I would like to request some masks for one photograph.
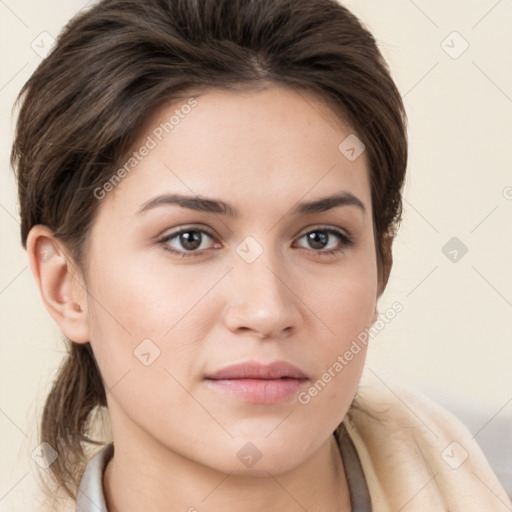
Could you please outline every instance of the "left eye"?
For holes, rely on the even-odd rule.
[[[299,240],[305,239],[310,249],[327,251],[328,252],[334,252],[342,249],[343,245],[348,246],[352,244],[352,239],[343,233],[333,229],[326,228],[312,230],[301,236]],[[341,240],[341,246],[339,249],[340,242]],[[332,243],[329,243],[331,239]]]

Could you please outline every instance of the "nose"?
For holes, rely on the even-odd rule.
[[[261,338],[276,339],[289,336],[299,328],[302,320],[300,290],[294,290],[299,284],[295,285],[290,272],[283,271],[283,265],[278,265],[274,258],[270,258],[269,251],[264,251],[255,262],[248,263],[239,258],[235,263],[235,268],[228,274],[229,283],[228,302],[224,310],[224,323],[231,332],[255,335]]]

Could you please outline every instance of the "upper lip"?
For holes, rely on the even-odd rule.
[[[241,363],[227,366],[206,377],[208,379],[218,380],[225,379],[276,379],[288,377],[288,378],[305,379],[308,377],[299,368],[285,361],[276,361],[269,364],[264,364],[254,361],[249,361]]]

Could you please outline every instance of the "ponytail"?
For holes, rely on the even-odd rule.
[[[100,445],[104,443],[91,439],[88,435],[94,413],[99,408],[106,406],[106,394],[98,366],[91,348],[90,343],[78,344],[68,340],[68,353],[59,370],[57,377],[45,402],[40,429],[40,442],[46,442],[57,453],[57,457],[48,467],[58,487],[63,489],[67,496],[76,499],[79,480],[87,462],[87,455],[84,449],[87,444]]]

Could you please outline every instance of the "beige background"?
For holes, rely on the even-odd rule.
[[[404,222],[394,248],[394,268],[388,288],[379,305],[382,313],[396,300],[403,304],[403,311],[372,339],[367,367],[385,380],[387,374],[399,375],[459,415],[466,422],[492,462],[508,492],[512,493],[511,459],[512,389],[511,367],[512,357],[512,174],[510,165],[512,133],[512,2],[508,0],[457,1],[353,0],[345,2],[375,34],[405,100],[409,118],[410,158],[405,194]],[[36,446],[36,417],[63,352],[59,330],[44,309],[20,243],[15,183],[8,162],[13,126],[10,110],[17,92],[42,58],[30,46],[44,31],[55,37],[69,18],[84,5],[82,1],[1,0],[0,5],[1,40],[0,95],[0,223],[2,246],[0,272],[1,349],[0,366],[0,511],[34,509],[34,464],[29,455]],[[468,248],[467,253],[454,263],[441,250],[455,236]]]

